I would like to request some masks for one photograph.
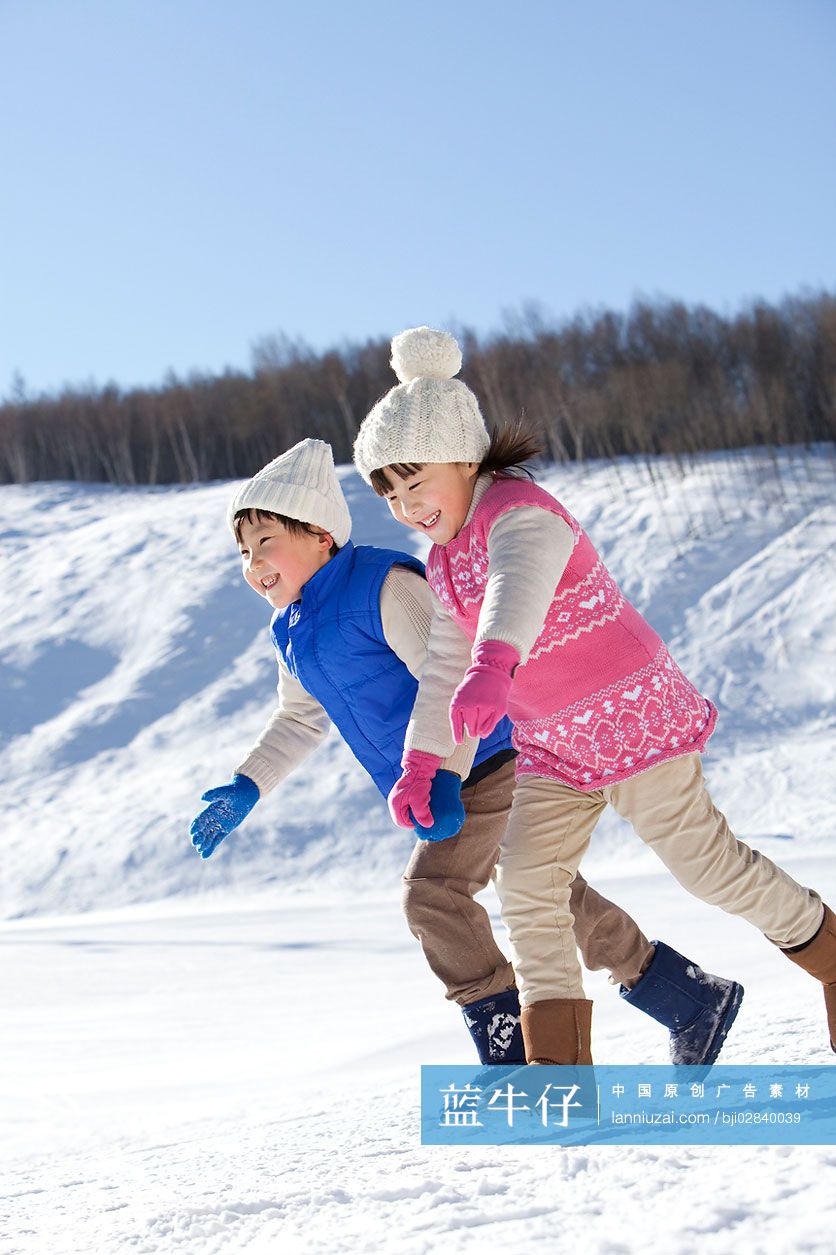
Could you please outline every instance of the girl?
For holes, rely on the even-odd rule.
[[[426,575],[438,599],[424,671],[405,740],[402,775],[389,796],[395,822],[408,825],[410,811],[425,810],[435,771],[463,735],[485,736],[507,712],[514,723],[517,787],[501,851],[497,886],[510,936],[521,1001],[526,1060],[560,1064],[590,1063],[591,1004],[584,995],[572,930],[568,890],[601,812],[611,803],[692,894],[754,924],[790,958],[823,983],[832,1048],[836,1051],[836,917],[815,891],[803,887],[767,858],[736,840],[706,791],[699,757],[716,723],[717,711],[682,674],[660,638],[624,597],[577,521],[559,502],[521,475],[519,465],[537,449],[518,433],[489,438],[474,394],[457,379],[462,357],[454,338],[422,326],[393,339],[392,364],[400,383],[378,402],[360,427],[354,462],[401,522],[433,540]]]

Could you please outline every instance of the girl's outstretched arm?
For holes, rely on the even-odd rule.
[[[434,612],[434,598],[426,579],[415,570],[395,565],[388,572],[381,591],[380,604],[382,624],[387,644],[406,666],[412,675],[420,682],[426,666],[430,633]],[[463,780],[469,776],[479,742],[473,738],[466,738],[442,764],[442,769],[456,774]],[[446,708],[443,713],[446,729]]]
[[[488,534],[488,573],[469,666],[450,703],[450,721],[455,742],[460,742],[466,734],[488,736],[508,711],[514,674],[526,661],[544,623],[575,542],[574,530],[559,516],[538,507],[519,507],[499,516]]]
[[[433,595],[433,614],[428,640],[426,662],[420,677],[419,686],[405,740],[405,750],[415,749],[433,754],[448,760],[454,753],[455,745],[449,720],[449,708],[452,697],[470,662],[470,641]]]
[[[526,506],[507,511],[498,518],[488,534],[488,577],[473,647],[487,641],[502,641],[516,648],[520,656],[520,665],[524,664],[543,626],[546,616],[575,544],[575,536],[569,524],[560,516],[538,507]]]

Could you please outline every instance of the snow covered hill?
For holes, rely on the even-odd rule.
[[[100,908],[178,895],[282,884],[387,884],[405,860],[405,837],[392,829],[382,801],[335,734],[307,765],[260,805],[240,830],[207,865],[197,861],[184,834],[205,788],[224,782],[271,712],[275,696],[275,664],[267,634],[269,607],[244,585],[224,520],[229,484],[152,490],[51,484],[1,488],[0,786],[6,799],[1,916]],[[820,786],[834,757],[836,670],[836,586],[834,582],[834,462],[832,451],[784,452],[776,465],[764,454],[707,456],[683,474],[665,460],[555,468],[541,478],[584,523],[627,593],[671,645],[684,670],[718,703],[722,715],[706,765],[713,791],[741,834],[767,849],[812,850],[833,839],[832,796]],[[398,526],[352,470],[344,468],[343,481],[355,520],[354,540],[420,551],[421,538]],[[609,816],[594,839],[590,865],[649,865],[650,855]]]
[[[335,735],[204,864],[193,854],[186,831],[202,790],[224,780],[271,710],[276,672],[266,632],[268,608],[244,585],[223,519],[230,484],[160,490],[51,485],[0,488],[2,639],[0,646],[0,780],[4,801],[0,966],[0,1250],[11,1255],[174,1255],[312,1255],[573,1252],[583,1255],[710,1255],[832,1251],[836,1217],[836,1147],[585,1147],[569,1149],[421,1147],[417,1116],[419,1064],[471,1062],[474,1053],[457,1008],[446,1002],[400,917],[397,880],[411,845]],[[738,831],[836,903],[836,708],[836,507],[833,451],[706,456],[684,472],[665,460],[552,469],[540,478],[580,517],[628,594],[672,645],[675,657],[721,708],[705,769],[714,795]],[[688,897],[619,820],[605,818],[583,867],[590,880],[634,913],[645,930],[747,988],[743,1007],[722,1054],[726,1063],[830,1063],[820,989],[747,926]],[[666,1034],[592,972],[594,1057],[606,1063],[665,1062]],[[391,523],[383,506],[347,467],[341,474],[356,521],[355,541],[406,547],[416,538]],[[492,890],[484,898],[503,937]]]

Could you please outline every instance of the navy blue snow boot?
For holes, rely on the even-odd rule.
[[[521,1016],[518,990],[514,987],[462,1007],[463,1016],[476,1046],[480,1062],[485,1065],[517,1065],[525,1063],[525,1053],[521,1028]]]
[[[655,952],[650,964],[632,989],[621,986],[619,992],[627,1002],[651,1016],[670,1030],[671,1063],[687,1065],[710,1065],[717,1059],[727,1034],[737,1014],[745,990],[738,983],[706,973],[697,965],[663,943],[654,940]]]

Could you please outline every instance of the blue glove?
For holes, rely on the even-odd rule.
[[[433,778],[430,795],[430,810],[435,822],[430,828],[415,824],[415,830],[419,838],[430,841],[441,841],[454,836],[459,832],[465,822],[466,814],[460,797],[461,779],[457,774],[440,768]]]
[[[235,774],[231,783],[207,791],[202,794],[201,800],[209,803],[192,822],[189,829],[193,845],[202,858],[207,859],[226,836],[238,827],[259,800],[261,794],[256,784],[247,775]]]

